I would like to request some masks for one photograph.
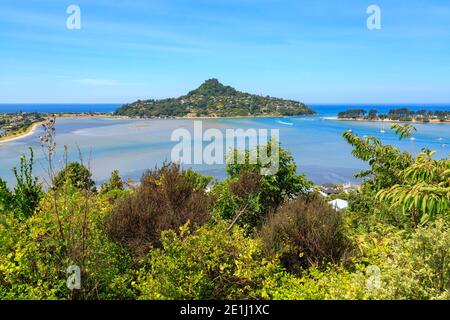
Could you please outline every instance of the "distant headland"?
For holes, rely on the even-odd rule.
[[[375,108],[368,111],[361,109],[350,109],[339,113],[336,119],[341,120],[373,121],[411,122],[432,123],[450,123],[450,110],[442,110],[430,111],[424,110],[412,111],[406,108],[400,108],[396,109],[391,109],[387,114],[380,114]]]
[[[270,116],[287,116],[310,115],[315,114],[315,111],[310,108],[305,104],[297,101],[257,95],[241,92],[230,86],[225,86],[216,79],[208,79],[196,89],[181,97],[156,100],[152,99],[148,100],[139,100],[130,104],[125,104],[115,111],[114,115],[143,118],[168,117],[209,117],[213,118],[224,117],[247,117]]]
[[[50,116],[53,115],[56,117],[68,118],[69,117],[85,117],[112,116],[108,113],[98,113],[94,112],[86,113],[43,113],[33,112],[29,113],[21,112],[15,113],[0,113],[0,143],[8,142],[23,138],[34,133],[37,128]]]

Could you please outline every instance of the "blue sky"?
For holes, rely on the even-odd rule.
[[[0,103],[122,103],[139,99],[178,96],[198,86],[203,80],[214,77],[243,91],[299,100],[310,103],[450,103],[450,2],[446,0],[375,0],[371,1],[353,0],[288,0],[95,0],[0,0]],[[382,11],[382,29],[370,31],[366,28],[367,6],[377,4]],[[67,7],[76,3],[81,9],[81,30],[66,29]]]

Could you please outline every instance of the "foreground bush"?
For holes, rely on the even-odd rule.
[[[84,192],[72,189],[66,194],[58,194],[48,193],[33,216],[23,222],[10,215],[4,215],[0,222],[0,299],[89,299],[112,298],[132,298],[131,286],[127,283],[128,279],[122,275],[128,273],[131,261],[125,252],[119,247],[109,240],[102,228],[103,220],[110,209],[109,202],[100,197],[86,197]],[[68,277],[66,270],[71,264],[79,267],[81,271],[81,290],[70,291],[66,284]]]
[[[248,233],[258,229],[269,214],[273,213],[284,201],[293,199],[299,196],[304,197],[309,193],[312,183],[306,179],[304,175],[298,175],[296,164],[291,154],[286,150],[280,147],[278,141],[270,140],[267,144],[258,146],[253,150],[240,150],[236,149],[229,153],[229,162],[226,168],[229,178],[222,182],[215,185],[212,191],[216,199],[213,212],[214,216],[224,219],[230,220],[232,224],[236,224],[246,229]],[[268,155],[279,146],[279,161],[276,172],[272,172],[268,175],[261,174],[270,169],[270,164],[263,164],[261,160],[261,154]]]
[[[420,153],[412,164],[404,170],[400,171],[398,175],[400,182],[390,188],[382,190],[378,193],[377,197],[381,202],[385,202],[393,208],[399,208],[402,215],[406,216],[410,219],[413,226],[435,220],[436,216],[443,215],[450,217],[450,159],[433,160],[433,156],[435,152],[428,151]]]
[[[121,200],[106,221],[108,232],[111,237],[131,250],[135,257],[143,257],[151,248],[161,246],[160,236],[162,231],[169,230],[176,230],[190,220],[192,228],[203,224],[210,219],[211,200],[205,191],[210,180],[191,171],[181,171],[179,164],[164,165],[161,169],[146,172],[141,180],[141,185],[132,193]]]
[[[301,269],[305,269],[312,266],[319,266],[325,263],[338,263],[345,259],[349,252],[350,245],[343,232],[343,220],[341,214],[337,212],[322,199],[312,194],[308,199],[305,200],[300,198],[294,201],[288,203],[278,210],[276,214],[271,216],[264,225],[261,231],[261,236],[263,240],[265,251],[270,255],[281,254],[281,260],[286,268],[291,272],[298,273]]]
[[[53,184],[55,189],[60,189],[68,185],[76,188],[82,190],[91,191],[95,192],[96,190],[95,182],[92,178],[92,174],[88,168],[82,164],[78,162],[71,162],[66,165],[62,170],[58,172],[54,179]]]
[[[222,222],[213,226],[205,225],[190,235],[187,225],[182,227],[180,235],[173,231],[164,232],[162,239],[163,248],[151,252],[149,260],[149,269],[142,269],[137,287],[141,293],[140,299],[256,299],[264,297],[263,289],[266,282],[276,283],[282,273],[281,268],[277,265],[276,260],[272,261],[265,260],[262,255],[261,241],[245,237],[243,229],[235,227],[231,232],[227,232],[228,225]]]
[[[431,299],[450,299],[450,225],[448,220],[442,218],[427,226],[419,227],[411,236],[405,239],[399,238],[391,245],[392,248],[390,254],[385,259],[385,266],[382,270],[382,286],[379,293],[378,298],[387,299],[418,299],[422,300]]]
[[[261,181],[261,177],[259,173],[245,171],[240,174],[238,178],[230,178],[216,184],[212,190],[215,200],[213,215],[218,218],[233,221],[238,225],[245,228],[249,232],[260,225],[265,215],[264,208],[261,202],[261,196],[262,190]]]
[[[34,156],[33,150],[30,147],[30,157],[28,160],[25,155],[22,155],[20,159],[20,165],[19,169],[13,167],[13,172],[16,179],[16,185],[12,191],[7,186],[6,182],[0,178],[0,214],[5,213],[13,213],[16,218],[25,219],[33,215],[41,199],[44,194],[42,186],[42,183],[38,182],[37,178],[33,176]]]
[[[268,169],[270,165],[263,165],[260,160],[260,157],[257,157],[257,163],[253,164],[251,160],[253,155],[266,154],[271,154],[274,145],[280,143],[271,139],[266,145],[257,146],[254,150],[250,150],[243,151],[236,149],[229,155],[230,159],[241,159],[245,161],[235,163],[233,162],[228,163],[226,169],[228,175],[233,179],[240,178],[244,173],[252,172],[261,175],[260,179],[260,202],[265,214],[272,213],[285,201],[292,199],[300,195],[307,195],[313,184],[303,175],[297,175],[297,166],[290,152],[279,145],[279,160],[278,169],[274,174],[262,175],[261,172]]]

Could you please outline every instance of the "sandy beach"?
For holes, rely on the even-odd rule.
[[[29,136],[33,134],[36,130],[43,122],[38,122],[33,124],[24,131],[25,132],[19,133],[15,133],[11,135],[3,137],[0,138],[0,145],[6,143],[17,140],[22,139]],[[62,114],[57,114],[57,118],[73,118],[96,117],[114,117],[110,114],[105,114],[101,113],[97,114],[78,114],[64,113]]]
[[[43,123],[42,122],[38,122],[33,124],[29,127],[22,133],[4,137],[0,138],[0,145],[6,143],[17,140],[22,139],[29,136],[33,135],[38,127],[39,126]]]

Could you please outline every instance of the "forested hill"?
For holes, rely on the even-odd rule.
[[[306,105],[297,101],[280,99],[267,96],[262,96],[241,92],[230,86],[226,86],[222,84],[216,79],[209,79],[196,89],[181,97],[158,100],[139,100],[130,104],[126,104],[116,110],[115,115],[135,117],[158,117],[165,116],[188,117],[197,117],[201,116],[210,117],[256,116],[289,116],[314,114],[315,112]]]

